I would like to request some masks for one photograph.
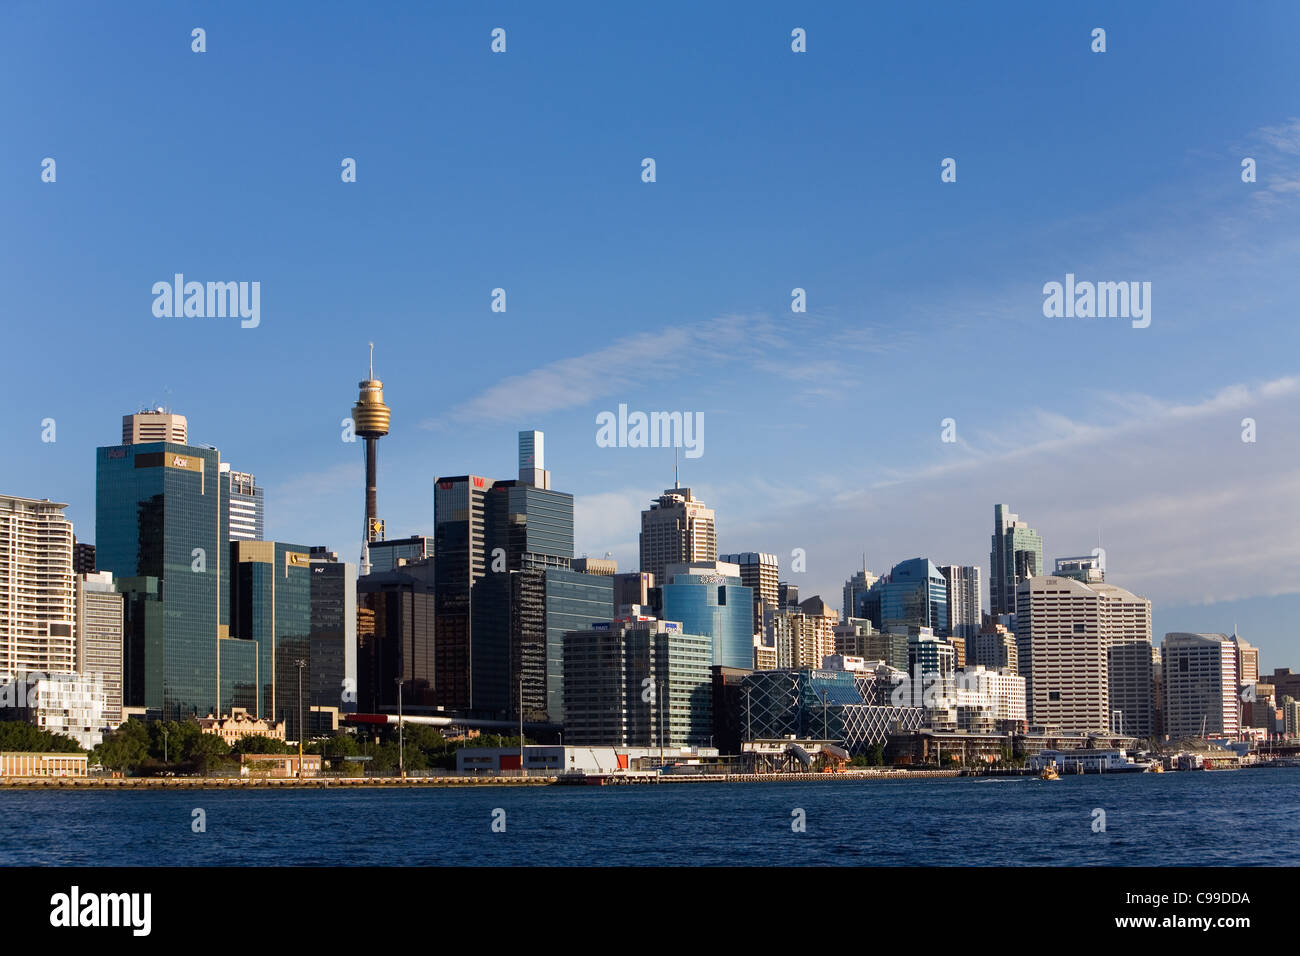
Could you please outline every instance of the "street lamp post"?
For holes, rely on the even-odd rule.
[[[402,678],[398,676],[395,680],[398,690],[399,720],[398,724],[399,728],[399,771],[401,779],[405,780],[404,759],[404,743],[403,728],[402,705]]]
[[[297,775],[300,780],[303,776],[303,757],[304,753],[303,738],[305,727],[303,719],[302,690],[302,680],[303,670],[306,664],[305,659],[296,659],[296,663],[298,674],[298,726],[297,730],[298,744],[298,771]]]
[[[524,719],[523,700],[523,690],[524,684],[522,671],[519,676],[519,733],[520,765],[521,777],[526,775],[524,767],[524,738],[523,723]]]
[[[663,687],[661,682],[658,686],[659,696],[658,730],[659,732],[659,762],[661,769],[663,766]]]

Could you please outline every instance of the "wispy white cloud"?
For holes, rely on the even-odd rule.
[[[628,383],[666,374],[679,381],[715,379],[726,367],[737,367],[783,380],[801,389],[822,393],[825,380],[848,374],[850,367],[838,357],[846,353],[881,352],[896,346],[898,335],[875,327],[856,327],[836,341],[836,353],[828,353],[822,344],[835,325],[830,318],[799,315],[797,325],[780,323],[769,316],[728,314],[690,325],[667,326],[660,330],[630,335],[589,352],[552,361],[531,370],[504,378],[449,411],[446,416],[421,422],[422,428],[439,428],[453,423],[514,420],[523,395],[532,416],[576,408],[626,392]]]

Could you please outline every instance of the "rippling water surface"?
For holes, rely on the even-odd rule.
[[[1300,768],[1290,769],[1071,777],[1049,783],[1032,778],[972,778],[935,780],[472,789],[227,791],[0,791],[0,865],[660,865],[1297,865],[1300,857]],[[206,833],[193,833],[193,809],[205,810]],[[505,833],[491,830],[496,809],[505,810]],[[1097,808],[1105,811],[1105,832],[1094,832]],[[792,830],[798,810],[806,821],[806,833]]]

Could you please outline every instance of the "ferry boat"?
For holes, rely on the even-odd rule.
[[[1073,774],[1100,773],[1132,773],[1145,772],[1149,765],[1136,762],[1122,749],[1078,749],[1061,751],[1046,750],[1030,757],[1030,769],[1053,767],[1060,773]]]

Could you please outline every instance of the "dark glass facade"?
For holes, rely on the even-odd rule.
[[[221,710],[218,673],[218,640],[228,621],[228,569],[225,482],[220,481],[218,451],[166,442],[97,448],[96,564],[120,580],[128,616],[124,702],[172,719]]]
[[[279,542],[238,541],[230,543],[232,587],[231,592],[231,637],[257,643],[257,716],[286,721],[286,737],[297,740],[300,731],[298,699],[299,659],[305,662],[302,675],[304,721],[306,716],[312,669],[310,650],[311,614],[311,575],[308,548]]]
[[[437,703],[449,710],[468,710],[471,704],[472,624],[471,590],[485,573],[484,529],[484,497],[492,482],[481,476],[438,477],[434,491],[436,590],[435,641],[435,668],[439,678],[436,689]]]
[[[317,558],[311,563],[311,609],[310,654],[312,668],[309,698],[311,706],[336,709],[342,713],[356,712],[356,605],[355,594],[356,566],[349,563]],[[321,733],[333,728],[333,721],[322,718],[310,724],[312,732]],[[324,549],[314,549],[314,554]]]
[[[531,709],[537,713],[545,681],[545,643],[541,580],[532,575],[519,579],[516,573],[569,568],[573,555],[573,496],[515,481],[499,481],[486,492],[483,502],[485,574],[472,588],[472,708],[477,712],[505,716],[518,714],[519,674],[524,672],[525,682],[533,684],[534,702]],[[526,710],[529,687],[524,688]]]
[[[947,599],[948,590],[946,578],[933,563],[923,558],[915,558],[896,565],[885,580],[878,581],[874,589],[880,594],[880,627],[886,630],[896,627],[931,627],[936,636],[945,637],[949,634],[949,621]]]
[[[397,681],[400,677],[403,712],[433,709],[439,701],[436,690],[435,643],[435,594],[431,581],[432,565],[424,563],[358,578],[358,604],[373,613],[364,615],[364,624],[358,627],[358,709],[365,713],[396,713],[398,709]]]
[[[563,722],[564,706],[563,657],[565,632],[590,629],[594,623],[609,621],[614,617],[614,577],[604,575],[595,575],[560,569],[548,569],[544,574],[545,598],[545,720],[554,723]]]

